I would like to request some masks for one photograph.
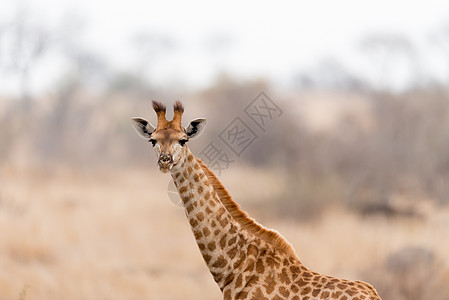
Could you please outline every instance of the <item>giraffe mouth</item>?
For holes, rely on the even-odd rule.
[[[161,172],[166,173],[167,173],[172,169],[173,165],[171,164],[167,165],[163,165],[159,164],[159,168]]]
[[[160,171],[164,173],[168,173],[173,168],[174,164],[173,162],[167,163],[163,163],[159,162],[158,164],[159,168]]]

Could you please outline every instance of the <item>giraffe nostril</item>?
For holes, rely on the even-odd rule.
[[[172,156],[169,154],[161,154],[159,160],[162,163],[168,163],[172,162]]]

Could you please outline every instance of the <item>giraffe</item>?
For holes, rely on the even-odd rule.
[[[153,127],[149,122],[141,118],[132,118],[133,126],[139,135],[152,143],[157,156],[159,169],[165,173],[170,172],[182,200],[186,215],[201,254],[216,283],[222,292],[224,300],[238,299],[251,300],[276,300],[289,299],[293,300],[306,299],[372,300],[381,299],[377,292],[370,284],[360,281],[352,281],[330,277],[310,270],[301,263],[292,246],[275,230],[267,229],[248,216],[232,198],[216,176],[200,159],[195,158],[188,147],[187,142],[196,138],[203,132],[207,120],[200,118],[192,120],[186,128],[182,127],[181,122],[184,107],[178,100],[174,105],[174,116],[171,122],[166,119],[166,106],[153,100],[153,105],[158,121],[157,126]]]

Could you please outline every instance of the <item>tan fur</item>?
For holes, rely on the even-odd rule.
[[[250,233],[272,245],[276,248],[287,254],[291,255],[297,258],[295,251],[290,243],[285,240],[278,232],[268,229],[264,227],[248,216],[246,212],[242,211],[240,207],[233,199],[217,177],[201,160],[197,158],[197,161],[200,165],[221,201],[232,216],[240,225]]]

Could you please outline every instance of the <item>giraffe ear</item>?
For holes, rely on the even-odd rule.
[[[151,138],[151,134],[155,131],[155,129],[149,122],[144,119],[136,117],[134,118],[132,118],[132,123],[134,128],[138,135],[142,137],[143,138],[147,139]]]
[[[202,118],[198,118],[193,120],[192,120],[188,126],[186,128],[186,133],[189,139],[194,139],[200,136],[204,130],[205,126],[207,122],[206,119]]]

